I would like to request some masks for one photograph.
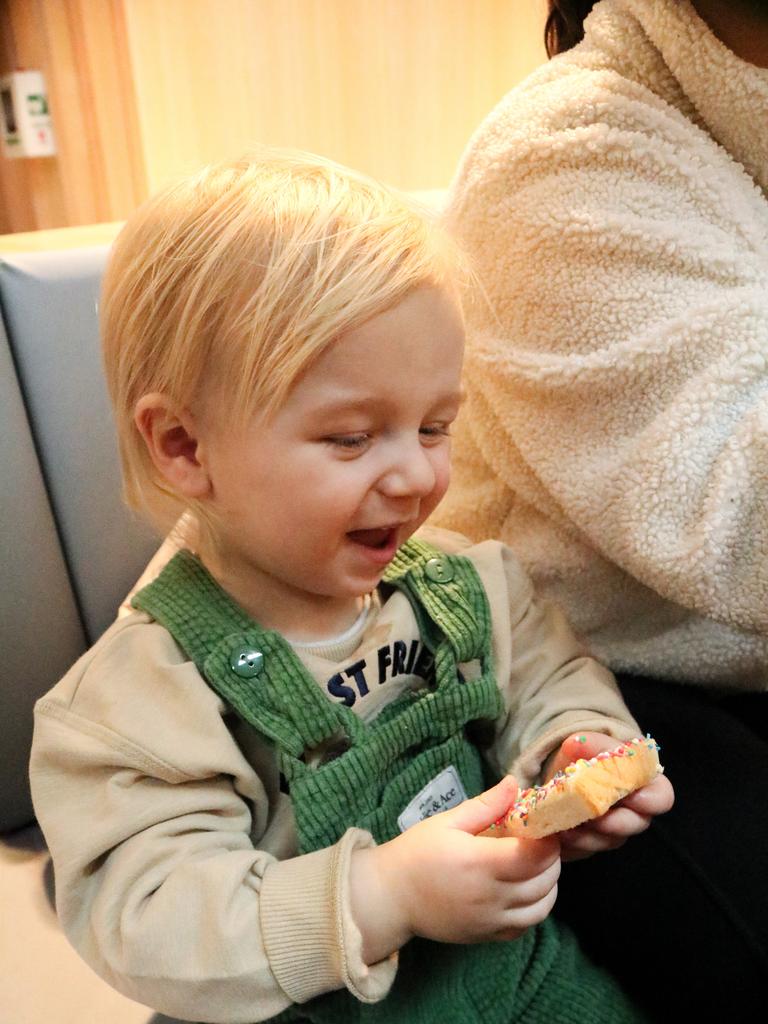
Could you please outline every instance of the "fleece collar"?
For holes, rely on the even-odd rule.
[[[742,165],[762,190],[768,193],[768,133],[763,130],[768,112],[768,69],[756,67],[739,58],[716,37],[687,0],[601,0],[585,23],[585,47],[612,52],[627,69],[634,68],[638,79],[692,118]],[[646,81],[651,74],[656,81]]]

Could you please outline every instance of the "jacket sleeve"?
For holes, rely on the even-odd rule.
[[[466,552],[474,560],[485,585],[492,614],[494,642],[493,649],[494,665],[505,708],[488,755],[498,774],[513,773],[522,787],[538,782],[544,760],[572,733],[588,730],[615,736],[617,743],[639,736],[642,732],[626,707],[612,673],[590,655],[573,634],[562,612],[552,603],[537,599],[530,580],[509,548],[489,540]]]
[[[466,532],[468,516],[481,516],[483,536],[504,536],[504,521],[512,502],[526,503],[660,595],[709,618],[747,630],[768,631],[768,307],[768,202],[744,170],[691,121],[647,92],[606,72],[582,78],[577,68],[561,81],[543,79],[509,98],[480,129],[466,155],[452,193],[447,221],[469,252],[484,292],[469,311],[468,401],[458,442],[458,475],[440,517],[441,524]]]
[[[334,846],[308,855],[282,857],[280,848],[291,845],[279,812],[269,809],[264,787],[226,728],[218,698],[203,685],[193,666],[165,649],[165,665],[144,665],[126,651],[125,626],[122,633],[84,668],[78,665],[37,707],[31,771],[34,804],[54,862],[58,913],[69,940],[94,970],[125,995],[174,1017],[231,1024],[265,1019],[319,994],[346,986],[361,1001],[375,1001],[386,994],[396,971],[396,957],[368,968],[361,960],[361,938],[349,913],[348,870],[352,851],[373,842],[368,833],[352,829]],[[131,674],[141,670],[145,683],[132,686]],[[157,699],[135,704],[153,688]]]

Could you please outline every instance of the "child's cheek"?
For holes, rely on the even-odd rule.
[[[445,494],[448,488],[451,474],[450,467],[450,456],[446,453],[445,457],[438,466],[436,470],[435,488],[430,496],[430,503],[432,508],[436,507]]]

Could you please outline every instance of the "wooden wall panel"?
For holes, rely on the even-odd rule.
[[[545,0],[226,0],[128,0],[125,11],[149,188],[213,160],[237,154],[255,143],[296,146],[337,158],[404,188],[433,188],[446,186],[472,129],[506,91],[545,58],[542,41]]]
[[[62,214],[64,203],[62,184],[56,163],[50,158],[34,160],[8,160],[0,157],[0,223],[3,232],[25,230],[63,224]],[[3,0],[0,4],[0,19],[2,46],[0,53],[0,72],[26,68],[43,68],[46,60],[46,37],[40,22],[43,0]]]
[[[0,160],[0,233],[120,220],[163,181],[261,143],[308,149],[348,163],[406,189],[445,188],[473,129],[503,94],[545,58],[542,37],[546,0],[0,0],[0,71],[33,66],[45,71],[59,152],[56,157],[36,160]]]
[[[139,133],[123,10],[123,0],[0,0],[4,41],[1,71],[35,67],[45,73],[58,151],[53,158],[0,160],[1,230],[20,231],[118,220],[125,217],[145,195],[147,187]]]

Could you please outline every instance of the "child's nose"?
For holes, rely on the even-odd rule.
[[[411,444],[398,446],[390,466],[382,476],[380,482],[380,490],[390,497],[424,497],[434,489],[436,482],[435,469],[429,455],[418,439],[417,440]]]

